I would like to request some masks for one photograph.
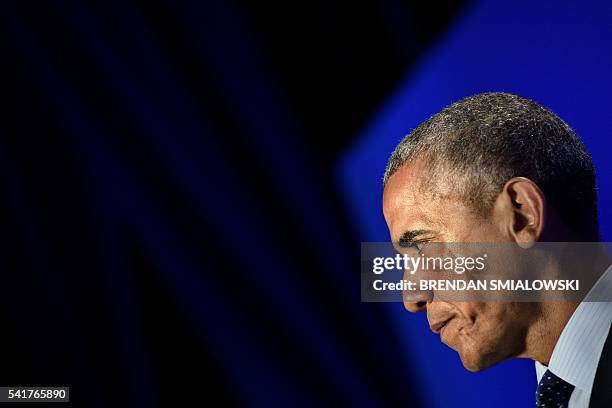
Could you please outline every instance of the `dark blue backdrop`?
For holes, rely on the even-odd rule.
[[[4,354],[0,385],[68,385],[75,406],[190,406],[220,399],[225,405],[359,405],[420,403],[406,364],[397,362],[400,347],[382,307],[359,304],[358,240],[334,182],[334,161],[385,94],[452,19],[463,2],[425,7],[414,2],[346,4],[313,1],[302,5],[283,2],[261,4],[244,1],[120,1],[86,2],[64,0],[49,2],[3,1],[0,14],[4,106],[0,147],[0,223],[5,243],[1,258],[0,313]]]
[[[529,363],[509,363],[477,376],[463,371],[455,354],[441,346],[420,317],[407,315],[401,305],[367,304],[359,302],[359,241],[387,239],[380,208],[380,178],[388,153],[409,129],[457,98],[486,89],[516,92],[548,104],[578,130],[594,155],[600,183],[601,217],[605,235],[610,240],[610,165],[606,162],[608,122],[606,96],[610,89],[610,9],[607,5],[573,7],[557,3],[420,2],[391,0],[358,2],[258,3],[244,0],[59,2],[2,2],[0,17],[5,110],[0,126],[0,220],[3,242],[0,295],[3,355],[0,385],[69,385],[76,406],[188,406],[219,399],[226,404],[268,405],[445,406],[516,406],[530,402],[535,380]]]

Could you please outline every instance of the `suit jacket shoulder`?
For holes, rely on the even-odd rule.
[[[595,377],[589,405],[590,408],[612,408],[612,333],[609,332],[608,336],[604,345]]]

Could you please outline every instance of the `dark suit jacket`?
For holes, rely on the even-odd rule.
[[[610,332],[604,346],[598,367],[591,394],[589,408],[612,408],[612,332]]]

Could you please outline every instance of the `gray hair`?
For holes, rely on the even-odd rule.
[[[428,174],[427,180],[432,184],[444,178],[450,182],[452,192],[469,203],[476,212],[484,216],[490,213],[493,203],[507,181],[514,177],[523,176],[535,182],[545,194],[548,203],[574,231],[582,231],[589,236],[598,235],[597,218],[597,200],[594,169],[589,153],[571,128],[555,114],[532,100],[506,93],[482,93],[465,98],[447,107],[421,124],[401,141],[390,156],[383,178],[384,185],[402,166],[417,159],[424,161]]]

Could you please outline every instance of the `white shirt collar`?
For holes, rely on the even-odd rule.
[[[609,332],[612,319],[612,302],[594,301],[607,298],[612,291],[612,266],[610,266],[591,289],[583,301],[579,305],[566,325],[553,351],[548,368],[539,362],[535,363],[538,383],[544,373],[548,369],[556,375],[576,387],[590,394],[604,344]]]

